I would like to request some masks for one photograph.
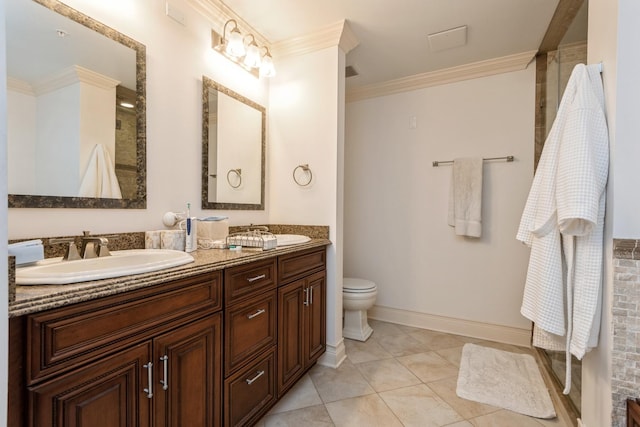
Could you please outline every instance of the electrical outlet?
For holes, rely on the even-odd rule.
[[[409,129],[416,129],[417,127],[417,117],[415,116],[410,116],[409,121]]]
[[[577,420],[577,426],[580,427],[586,427],[586,424],[582,422],[582,421],[579,417]]]

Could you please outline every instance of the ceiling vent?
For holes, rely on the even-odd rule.
[[[353,77],[359,75],[359,74],[353,66],[349,65],[345,67],[345,76],[346,78]]]
[[[466,45],[467,40],[467,25],[458,27],[436,33],[430,34],[427,36],[429,43],[430,51],[435,52],[458,47]]]

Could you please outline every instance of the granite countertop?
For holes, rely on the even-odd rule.
[[[196,262],[172,268],[154,272],[109,279],[63,285],[25,286],[17,286],[15,301],[9,304],[9,317],[15,317],[36,312],[111,295],[201,274],[276,256],[324,246],[331,244],[329,239],[313,239],[306,243],[281,247],[265,251],[253,249],[244,249],[240,251],[232,251],[225,249],[198,250],[191,253]]]

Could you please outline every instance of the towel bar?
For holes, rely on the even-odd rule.
[[[505,160],[508,162],[513,162],[515,158],[513,157],[515,156],[505,156],[503,157],[497,157],[483,158],[484,161],[495,160]],[[433,167],[437,167],[441,164],[451,164],[455,161],[451,160],[448,160],[450,161],[433,161],[432,163]]]

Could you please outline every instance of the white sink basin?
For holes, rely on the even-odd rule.
[[[277,244],[278,247],[283,246],[305,243],[311,240],[311,238],[307,236],[302,235],[288,234],[276,234]]]
[[[47,284],[58,285],[75,283],[157,271],[193,262],[194,258],[186,252],[162,249],[139,249],[135,250],[112,251],[110,256],[106,257],[71,261],[62,261],[62,258],[51,258],[39,261],[33,265],[16,268],[16,285],[40,285]]]

